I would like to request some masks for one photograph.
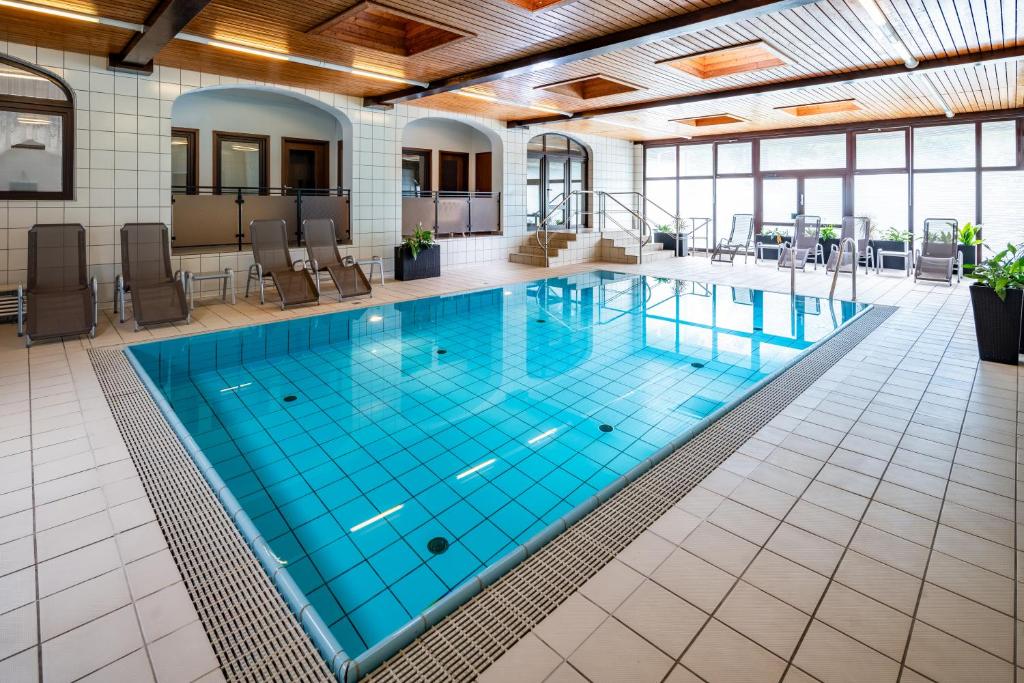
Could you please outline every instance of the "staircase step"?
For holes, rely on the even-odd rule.
[[[518,253],[513,253],[509,255],[510,262],[527,265],[538,266],[546,266],[546,261],[545,257],[541,255],[537,255]]]

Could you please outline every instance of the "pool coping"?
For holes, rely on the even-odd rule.
[[[831,331],[805,350],[791,362],[764,377],[651,455],[517,547],[457,587],[383,640],[354,657],[349,657],[320,615],[264,540],[252,522],[144,369],[130,346],[123,348],[123,357],[127,359],[146,392],[201,474],[257,560],[325,660],[335,677],[344,683],[351,683],[368,674],[539,551],[572,526],[615,496],[657,465],[753,396],[820,350],[826,343],[847,331],[871,311],[887,307],[859,304],[864,307],[841,327]],[[437,298],[467,294],[483,290],[468,290],[441,295]],[[605,268],[596,270],[630,276],[641,275]],[[825,297],[812,297],[825,301]]]

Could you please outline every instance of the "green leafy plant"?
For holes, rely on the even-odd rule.
[[[669,233],[674,232],[669,224],[658,224],[656,227],[659,232],[664,233]]]
[[[821,227],[819,234],[820,238],[824,240],[833,240],[837,239],[838,233],[835,226],[830,224],[826,224]]]
[[[419,222],[414,230],[412,235],[406,237],[403,241],[402,246],[409,250],[414,260],[418,257],[418,254],[432,246],[434,242],[432,231],[423,228],[422,222]]]
[[[970,222],[966,222],[960,229],[958,233],[958,240],[959,244],[970,247],[981,245],[983,241],[979,236],[982,225],[975,225]]]
[[[777,243],[781,243],[787,239],[788,239],[789,235],[781,230],[779,227],[773,227],[762,232],[762,235],[772,239]]]
[[[1008,243],[1006,248],[975,267],[966,275],[983,286],[991,287],[995,293],[1001,300],[1005,301],[1007,289],[1024,289],[1024,254],[1019,253],[1018,248]]]
[[[885,239],[889,241],[904,242],[909,242],[911,239],[911,235],[909,231],[901,231],[894,227],[890,227],[885,234]]]

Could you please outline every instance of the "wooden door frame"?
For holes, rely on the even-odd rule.
[[[433,187],[432,176],[433,165],[432,161],[433,153],[433,149],[424,148],[402,147],[402,155],[411,154],[415,154],[421,156],[424,160],[424,182],[421,188],[421,192],[431,192]]]
[[[289,150],[289,145],[306,145],[319,147],[321,152],[318,164],[319,168],[315,169],[315,175],[321,176],[324,180],[323,186],[315,189],[326,189],[330,187],[330,140],[322,140],[288,137],[280,137],[280,143],[281,169],[280,184],[283,189],[286,185],[289,167],[287,151]]]
[[[186,194],[197,194],[199,182],[199,129],[194,128],[176,127],[172,127],[171,132],[171,137],[182,137],[188,139],[188,144],[186,182]]]
[[[470,152],[449,151],[445,150],[438,150],[438,191],[455,192],[469,191],[469,176]],[[441,171],[443,155],[448,155],[461,157],[465,162],[465,190],[441,190],[441,180],[442,178]]]
[[[260,149],[260,194],[266,194],[269,187],[269,154],[270,136],[258,134],[220,131],[214,130],[212,134],[213,144],[213,179],[214,193],[221,194],[221,159],[220,150],[222,141],[249,143],[256,143]]]
[[[493,151],[487,151],[473,153],[474,175],[473,192],[493,192]],[[480,189],[480,159],[482,155],[486,155],[487,159],[487,177],[489,182],[490,188],[486,190]]]

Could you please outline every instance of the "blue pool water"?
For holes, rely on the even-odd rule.
[[[135,358],[350,657],[358,655],[561,516],[770,375],[782,369],[863,309],[859,304],[599,271],[574,276],[134,346]]]

